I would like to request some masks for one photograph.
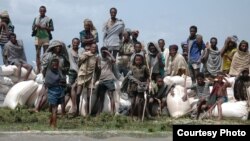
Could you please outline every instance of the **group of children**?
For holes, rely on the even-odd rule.
[[[227,92],[227,87],[231,87],[231,85],[225,77],[225,76],[226,75],[221,72],[219,72],[213,82],[209,81],[205,81],[205,78],[203,73],[199,73],[197,76],[196,83],[191,86],[192,87],[187,87],[186,90],[188,89],[192,89],[195,90],[198,98],[199,99],[197,103],[197,117],[196,117],[198,120],[200,113],[203,111],[207,111],[208,109],[209,115],[210,118],[212,114],[212,110],[217,106],[218,110],[218,120],[222,119],[222,109],[221,107],[222,103],[226,102],[228,101]],[[183,97],[183,101],[186,101],[188,96],[187,91]],[[210,94],[210,86],[214,86]]]

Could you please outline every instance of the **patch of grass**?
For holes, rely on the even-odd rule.
[[[139,121],[135,121],[130,117],[120,115],[114,116],[110,116],[112,115],[106,113],[102,113],[101,115],[95,117],[89,116],[84,117],[80,116],[73,118],[67,115],[63,117],[59,114],[57,124],[58,130],[65,131],[63,130],[84,131],[138,131],[146,133],[153,133],[155,134],[170,131],[172,131],[172,126],[175,124],[250,124],[250,121],[234,120],[224,120],[220,121],[210,120],[195,120],[185,117],[178,119],[174,119],[169,117],[163,116],[154,120],[149,120],[145,119],[144,122]],[[50,114],[47,110],[36,113],[30,113],[26,107],[18,107],[16,110],[12,110],[5,108],[0,108],[0,131],[21,131],[34,130],[47,131],[54,130],[49,127],[49,120]]]

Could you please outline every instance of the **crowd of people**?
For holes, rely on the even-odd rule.
[[[34,109],[37,113],[48,99],[51,113],[50,125],[56,128],[57,110],[58,104],[62,104],[62,113],[65,113],[65,104],[71,97],[74,117],[79,115],[80,99],[83,89],[87,89],[86,94],[87,98],[85,110],[88,114],[93,114],[97,115],[102,112],[105,95],[107,92],[111,102],[111,110],[114,115],[116,111],[114,96],[115,86],[115,81],[120,79],[121,75],[126,76],[122,83],[121,91],[127,93],[131,101],[131,106],[128,112],[129,115],[138,117],[143,120],[144,115],[149,118],[155,114],[153,103],[157,102],[162,110],[166,105],[166,98],[168,93],[174,88],[175,84],[170,82],[167,84],[162,80],[166,76],[181,76],[183,75],[192,77],[193,86],[185,88],[195,90],[199,100],[197,107],[197,119],[202,110],[208,110],[210,114],[214,107],[218,105],[219,119],[222,119],[222,113],[221,104],[228,101],[227,96],[226,88],[232,86],[224,77],[229,76],[236,77],[234,88],[234,95],[236,100],[248,100],[249,95],[247,89],[250,85],[249,69],[250,65],[250,55],[248,49],[248,42],[243,40],[238,44],[238,37],[235,35],[227,37],[221,50],[217,46],[217,37],[211,37],[210,42],[204,43],[202,35],[197,34],[198,28],[194,25],[189,28],[190,34],[188,38],[182,43],[180,47],[176,44],[170,45],[166,48],[164,39],[160,39],[156,42],[150,41],[146,46],[137,40],[139,34],[139,30],[132,30],[126,27],[124,22],[116,17],[117,13],[117,8],[110,8],[110,17],[103,28],[104,37],[102,46],[99,53],[98,47],[99,37],[93,22],[89,19],[84,19],[84,28],[79,34],[79,38],[72,38],[72,45],[66,46],[63,41],[53,40],[52,33],[54,30],[53,20],[46,15],[46,7],[42,5],[39,9],[40,14],[35,18],[32,27],[32,35],[35,39],[37,74],[42,73],[45,79],[42,91],[39,95],[38,104]],[[17,65],[20,80],[21,68],[27,69],[26,81],[33,68],[27,61],[24,50],[24,46],[22,40],[16,40],[16,35],[14,32],[14,28],[7,11],[1,12],[0,33],[0,45],[2,50],[3,62],[6,65]],[[97,100],[95,104],[97,108],[95,112],[89,106],[91,94],[95,91],[97,94]],[[186,101],[188,97],[186,93],[183,97],[183,101]],[[66,82],[66,74],[69,78],[69,83]],[[213,86],[212,92],[209,91],[209,86]],[[96,87],[95,86],[96,81],[100,81]],[[180,53],[179,49],[182,49],[182,54]],[[43,47],[43,53],[40,52]]]

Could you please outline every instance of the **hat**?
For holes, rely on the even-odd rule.
[[[1,18],[8,18],[9,20],[9,16],[8,11],[4,10],[6,11],[1,12],[0,17]]]
[[[62,42],[61,42],[57,40],[53,40],[50,44],[49,47],[52,48],[50,47],[62,46]]]

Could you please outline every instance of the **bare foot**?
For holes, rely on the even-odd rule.
[[[222,117],[219,116],[217,119],[218,120],[222,120]]]
[[[36,109],[29,109],[28,111],[32,113],[37,113],[40,112]]]

